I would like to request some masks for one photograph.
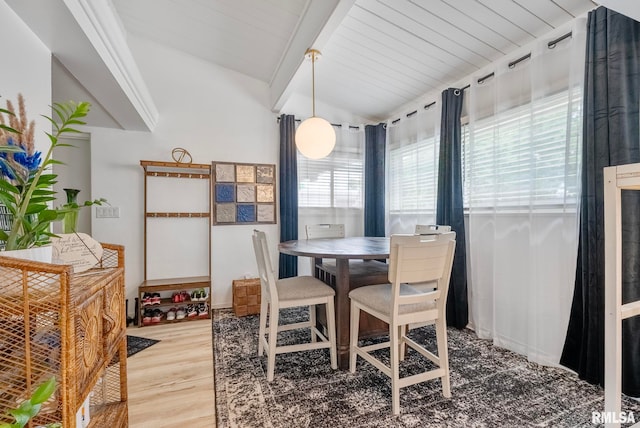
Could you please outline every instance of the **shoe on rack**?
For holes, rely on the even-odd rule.
[[[159,309],[155,309],[154,311],[153,309],[153,314],[151,319],[151,323],[159,323],[165,315],[164,312]]]
[[[176,318],[177,320],[181,320],[185,318],[186,316],[186,312],[184,307],[179,307],[176,311]]]
[[[189,318],[197,316],[198,312],[196,306],[192,304],[188,304],[190,305],[187,305],[187,317],[189,317]]]
[[[195,290],[191,293],[191,300],[194,301],[205,301],[207,296],[205,290],[202,288]]]
[[[189,301],[191,300],[190,295],[187,291],[181,291],[180,293],[182,298],[182,302]]]
[[[153,293],[151,296],[151,303],[152,305],[156,305],[161,304],[161,297],[159,293]]]
[[[198,306],[198,316],[201,317],[205,317],[209,315],[208,305],[205,303],[200,303]]]
[[[152,323],[152,321],[153,311],[149,309],[145,309],[142,320],[143,324],[144,325],[148,325]]]
[[[143,295],[142,302],[142,306],[144,306],[151,305],[152,297],[151,293],[144,293]]]
[[[169,310],[166,314],[166,318],[168,321],[172,321],[176,319],[177,310],[175,307],[170,309]]]
[[[171,298],[173,303],[181,303],[182,301],[182,297],[181,293],[177,292],[176,292],[172,294],[172,298]]]

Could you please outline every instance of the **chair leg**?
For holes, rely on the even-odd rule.
[[[334,297],[330,296],[325,306],[325,312],[327,320],[328,337],[330,345],[330,355],[331,365],[332,369],[338,369],[337,360],[336,337],[335,318]]]
[[[311,341],[312,343],[317,341],[317,336],[315,331],[316,323],[316,305],[310,305],[309,308],[310,329],[311,337]]]
[[[390,362],[391,376],[392,398],[392,411],[394,415],[398,415],[400,411],[399,394],[399,350],[400,352],[399,345],[398,334],[402,327],[390,325],[389,327],[390,343]]]
[[[277,341],[277,337],[279,318],[279,306],[272,303],[269,313],[269,325],[267,357],[268,357],[267,364],[267,379],[269,382],[273,380],[275,369],[275,361]]]
[[[440,361],[440,367],[444,369],[444,374],[441,379],[443,391],[443,396],[447,398],[451,398],[448,356],[447,343],[447,335],[445,321],[441,318],[436,319],[436,329],[438,353],[438,357]]]
[[[356,366],[356,361],[357,357],[356,350],[358,344],[359,328],[359,324],[360,310],[352,300],[350,311],[350,352],[349,350],[350,358],[350,372],[355,374]]]
[[[407,325],[403,325],[399,327],[399,360],[404,362],[407,346],[403,338],[406,336],[407,332]]]
[[[258,351],[258,356],[261,357],[264,351],[263,340],[265,336],[267,319],[268,307],[269,306],[266,298],[261,299],[261,305],[259,325]]]

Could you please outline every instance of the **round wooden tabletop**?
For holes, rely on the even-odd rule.
[[[357,259],[383,259],[389,257],[389,237],[348,237],[346,238],[312,239],[308,240],[306,239],[287,241],[279,244],[279,251],[282,253],[297,256],[304,256],[318,258]]]

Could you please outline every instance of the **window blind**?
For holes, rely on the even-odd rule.
[[[422,140],[404,145],[398,144],[392,144],[389,151],[389,201],[391,213],[402,213],[435,212],[437,187],[438,149],[439,145],[433,136]]]
[[[570,91],[565,91],[480,120],[474,124],[463,126],[463,154],[464,206],[485,207],[551,206],[562,204],[576,204],[578,194],[577,165],[581,134],[577,128],[581,125],[581,98],[578,91],[571,91],[575,94],[570,99]]]
[[[359,144],[341,144],[340,149],[336,148],[328,157],[317,160],[310,159],[298,154],[298,207],[331,208],[355,208],[362,209],[363,205],[363,151]]]

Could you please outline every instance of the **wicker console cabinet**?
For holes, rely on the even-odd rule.
[[[73,275],[71,266],[36,262],[0,256],[0,421],[10,422],[4,414],[5,409],[14,407],[31,394],[36,387],[52,376],[56,376],[59,387],[51,400],[45,403],[30,428],[58,421],[66,428],[84,426],[75,424],[78,411],[89,403],[89,427],[126,427],[128,422],[126,363],[126,318],[124,300],[124,247],[102,243],[104,250],[102,263],[88,271]]]

